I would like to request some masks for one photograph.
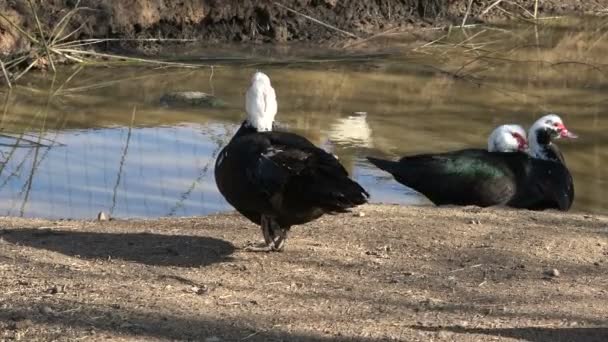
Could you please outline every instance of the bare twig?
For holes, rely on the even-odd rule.
[[[9,88],[12,88],[12,84],[11,83],[10,78],[4,64],[2,60],[0,58],[0,66],[2,70],[4,76],[6,80],[7,84]]]
[[[525,22],[535,24],[535,22],[529,19],[524,18],[516,15],[506,10],[500,6],[497,6],[495,7],[504,13],[508,16]]]
[[[393,27],[378,33],[372,35],[372,36],[359,40],[350,43],[343,46],[343,48],[347,48],[362,44],[368,41],[382,36],[392,32],[398,29],[400,27]]]
[[[481,16],[485,15],[487,13],[494,7],[501,3],[504,0],[496,0],[496,1],[486,8],[480,15]]]
[[[419,49],[425,48],[434,44],[442,40],[448,36],[446,35],[444,35],[432,41],[428,42],[423,45],[419,47],[414,48],[414,51],[417,51]]]
[[[473,0],[469,0],[469,2],[462,22],[461,27],[462,29],[465,26],[467,18],[468,18],[471,8]]]
[[[534,16],[534,14],[529,11],[523,6],[519,4],[516,2],[508,0],[504,0],[509,3],[510,3],[515,6],[520,8],[523,12],[527,14],[531,17],[533,18]]]
[[[538,18],[537,14],[538,16],[538,0],[535,0],[534,13],[534,19],[537,19]]]
[[[294,10],[279,3],[275,1],[274,3],[275,5],[295,14],[299,15],[305,18],[323,26],[344,34],[353,38],[359,39],[359,37],[354,34],[347,31],[342,30],[336,27],[323,22],[319,20]]]

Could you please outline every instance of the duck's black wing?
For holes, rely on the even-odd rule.
[[[515,193],[517,188],[516,176],[510,165],[511,161],[505,160],[507,153],[488,152],[484,150],[470,149],[438,154],[427,154],[411,156],[407,156],[396,162],[389,161],[373,158],[367,158],[376,166],[392,174],[397,181],[423,194],[437,205],[451,204],[456,205],[468,205],[489,206],[507,203]],[[525,156],[515,156],[515,158],[525,158]]]
[[[257,185],[258,191],[265,193],[276,209],[295,212],[305,211],[309,208],[317,207],[329,212],[341,212],[367,201],[368,194],[359,184],[349,178],[346,170],[333,155],[315,146],[304,138],[294,134],[281,132],[261,133],[265,141],[266,145],[259,155],[252,168],[248,169],[248,176],[251,182]]]
[[[233,139],[227,147],[221,152],[216,165],[216,181],[220,190],[226,199],[240,212],[254,222],[259,223],[261,214],[275,217],[281,226],[287,226],[304,223],[317,218],[325,213],[342,212],[366,202],[369,195],[358,183],[350,179],[347,172],[334,156],[317,147],[306,139],[295,134],[283,132],[256,132]]]
[[[534,210],[555,209],[566,211],[570,209],[574,199],[574,186],[572,177],[565,165],[559,162],[530,158],[525,171],[526,175],[516,195],[508,204],[509,206]]]

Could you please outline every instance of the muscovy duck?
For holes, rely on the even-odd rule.
[[[235,135],[219,154],[215,166],[215,178],[219,191],[236,210],[253,222],[261,226],[265,242],[264,247],[248,247],[248,251],[279,251],[283,249],[290,227],[312,221],[327,213],[341,213],[367,202],[369,195],[358,183],[350,179],[346,170],[333,155],[317,147],[304,137],[292,133],[272,131],[274,119],[277,112],[277,104],[275,92],[268,76],[261,72],[255,72],[246,95],[246,107],[247,117]]]
[[[549,114],[540,118],[530,127],[528,135],[529,143],[529,154],[532,160],[530,164],[530,175],[525,180],[525,184],[521,186],[517,193],[507,205],[513,207],[537,210],[550,209],[569,210],[574,200],[574,186],[572,177],[566,166],[564,156],[552,140],[562,138],[577,138],[576,134],[568,130],[559,116],[555,114]]]
[[[527,146],[525,139],[525,131],[518,125],[504,125],[497,128],[490,136],[488,143],[489,150],[469,149],[437,154],[426,154],[404,157],[396,162],[367,157],[371,163],[392,174],[397,181],[423,194],[437,205],[475,205],[483,207],[497,205],[507,205],[519,208],[537,209],[556,208],[562,210],[569,210],[573,199],[573,186],[570,174],[563,164],[543,159],[533,158],[524,152]],[[562,131],[566,129],[560,119],[561,126],[551,126]],[[539,130],[539,126],[532,127]]]

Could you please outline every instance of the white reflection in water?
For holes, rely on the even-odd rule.
[[[373,147],[372,132],[367,120],[367,113],[359,112],[344,118],[339,118],[329,127],[328,138],[333,142],[362,147],[369,148]]]

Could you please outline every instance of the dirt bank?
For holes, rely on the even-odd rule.
[[[314,223],[294,229],[285,253],[261,254],[243,252],[238,248],[261,237],[258,229],[234,214],[198,218],[98,222],[29,220],[0,218],[0,339],[32,341],[71,340],[153,341],[157,340],[246,341],[489,341],[518,339],[528,341],[608,341],[608,217],[572,213],[513,211],[500,209],[363,206],[365,216],[349,215],[325,217]]]
[[[327,0],[292,0],[270,1],[238,0],[187,0],[181,1],[159,0],[138,0],[122,1],[100,0],[82,0],[79,5],[83,8],[74,15],[65,29],[65,33],[74,32],[70,39],[100,38],[193,38],[206,42],[270,42],[305,41],[322,42],[351,39],[355,36],[363,38],[393,27],[415,27],[449,24],[460,24],[468,2],[460,0],[353,0],[349,1]],[[469,22],[491,21],[500,18],[525,17],[534,11],[534,1],[522,0],[504,2],[482,15],[484,11],[494,0],[475,0],[473,4]],[[588,12],[599,13],[606,10],[605,0],[542,0],[538,9],[540,15],[564,14],[580,15]],[[77,4],[75,0],[34,1],[47,34]],[[0,0],[0,10],[7,18],[31,32],[36,32],[36,24],[27,0]],[[15,29],[0,18],[0,53],[8,53],[26,47],[30,43]],[[303,14],[349,33],[330,29],[304,17]]]

